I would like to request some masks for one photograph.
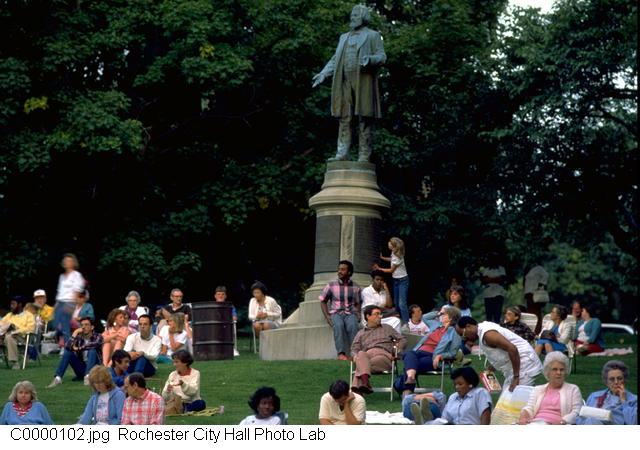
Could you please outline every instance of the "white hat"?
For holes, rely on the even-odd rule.
[[[39,289],[34,292],[33,297],[45,296],[46,298],[46,294],[45,290],[41,289]]]

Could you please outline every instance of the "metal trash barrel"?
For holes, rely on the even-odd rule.
[[[198,302],[191,305],[192,310],[193,348],[194,360],[216,360],[233,359],[234,341],[232,310],[232,304],[229,302]]]

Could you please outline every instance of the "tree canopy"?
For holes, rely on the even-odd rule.
[[[4,1],[0,13],[0,194],[0,272],[4,294],[26,293],[42,286],[53,292],[60,256],[69,250],[78,254],[97,302],[113,307],[132,287],[142,291],[148,304],[164,301],[170,288],[180,285],[191,298],[210,299],[216,284],[226,284],[240,305],[253,279],[264,281],[291,312],[313,275],[314,219],[306,201],[320,188],[326,158],[335,150],[336,124],[329,114],[330,87],[311,90],[311,78],[333,53],[339,34],[346,30],[353,1],[335,0],[165,0],[47,1]],[[532,9],[507,10],[507,0],[370,1],[374,28],[382,32],[389,61],[381,74],[384,114],[377,129],[373,155],[382,191],[393,205],[384,222],[384,237],[398,235],[407,242],[409,271],[413,276],[411,300],[429,306],[456,273],[472,282],[488,251],[500,252],[515,283],[529,265],[542,261],[557,270],[555,294],[559,302],[583,295],[624,308],[636,296],[637,196],[637,4],[630,0],[559,0],[548,15]],[[576,258],[599,274],[594,278],[574,271],[561,276]]]

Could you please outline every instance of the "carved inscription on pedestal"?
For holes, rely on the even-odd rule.
[[[354,234],[355,249],[353,258],[354,268],[355,272],[362,272],[367,273],[371,270],[371,266],[378,258],[380,250],[379,245],[379,241],[380,219],[363,217],[355,217]]]
[[[314,273],[328,272],[332,272],[336,271],[338,262],[340,259],[340,246],[341,216],[322,216],[317,218],[316,223],[316,243],[315,254]]]

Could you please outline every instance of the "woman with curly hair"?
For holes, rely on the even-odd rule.
[[[266,330],[279,328],[282,323],[282,311],[275,299],[267,295],[267,287],[262,283],[257,280],[251,287],[253,297],[249,300],[248,317],[252,322],[252,325],[257,339],[261,331]]]
[[[539,386],[535,386],[529,398],[527,405],[522,409],[518,423],[522,425],[533,423],[559,425],[574,424],[583,403],[579,386],[565,382],[569,366],[569,358],[559,351],[552,351],[546,355],[543,365],[543,374],[549,383]]]
[[[261,387],[253,394],[248,403],[255,414],[248,416],[239,423],[239,425],[284,425],[282,415],[279,414],[280,408],[280,399],[276,394],[275,389],[270,387]]]
[[[130,333],[128,326],[129,317],[127,312],[116,308],[111,310],[108,316],[105,330],[102,334],[103,338],[102,355],[102,361],[105,366],[111,366],[111,357],[114,351],[123,348],[127,337]]]

